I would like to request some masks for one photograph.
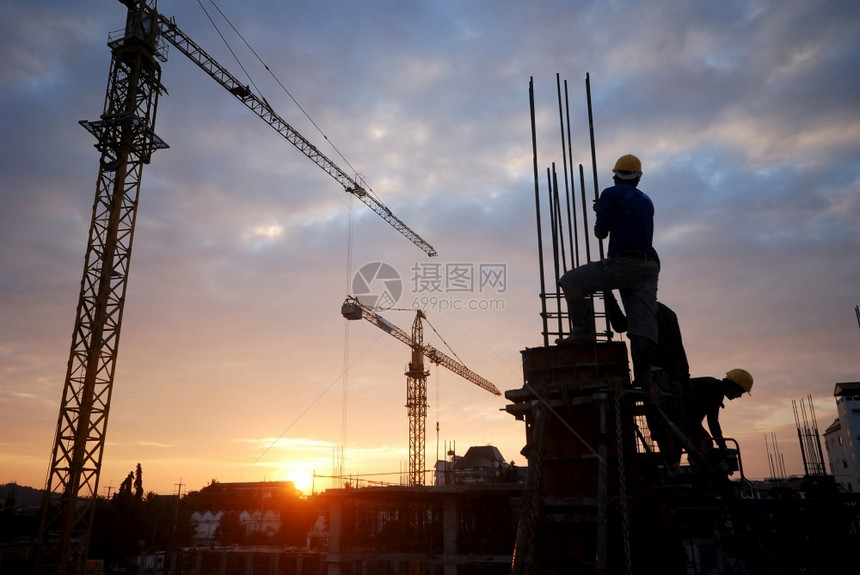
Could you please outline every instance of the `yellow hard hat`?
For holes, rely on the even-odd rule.
[[[753,378],[750,373],[745,370],[736,368],[731,370],[726,373],[726,377],[744,390],[745,392],[750,393],[753,385]]]
[[[641,162],[638,157],[631,154],[629,154],[619,157],[612,171],[615,173],[619,171],[630,172],[634,172],[641,176],[642,173]]]

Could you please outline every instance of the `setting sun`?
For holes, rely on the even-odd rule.
[[[301,491],[303,495],[307,496],[311,495],[314,487],[314,474],[313,470],[301,467],[301,465],[291,464],[289,468],[285,468],[281,474],[284,480],[292,482],[297,490]]]

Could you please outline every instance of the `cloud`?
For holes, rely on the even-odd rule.
[[[786,452],[792,445],[790,401],[813,393],[821,422],[834,417],[832,384],[857,378],[854,371],[860,213],[860,130],[857,38],[860,10],[845,2],[634,3],[616,2],[467,3],[246,3],[241,11],[221,7],[267,68],[206,2],[241,66],[195,3],[161,1],[158,7],[220,62],[256,87],[284,118],[348,173],[360,174],[388,208],[440,251],[431,261],[174,49],[164,64],[155,131],[169,144],[144,169],[105,459],[105,477],[119,477],[140,460],[155,491],[174,492],[179,473],[188,481],[249,479],[260,444],[296,422],[288,436],[326,445],[348,442],[350,470],[395,469],[408,457],[403,368],[410,350],[370,325],[345,326],[339,312],[353,270],[369,261],[388,261],[407,279],[414,261],[505,263],[508,277],[501,311],[427,311],[433,325],[469,367],[504,389],[521,386],[520,349],[542,344],[528,86],[534,77],[539,179],[544,195],[546,168],[562,165],[555,74],[569,95],[574,171],[583,165],[588,195],[593,189],[584,79],[590,74],[599,187],[607,185],[611,164],[620,153],[638,153],[646,166],[642,186],[657,206],[656,246],[663,261],[659,297],[678,312],[695,375],[717,375],[732,367],[747,367],[756,377],[755,395],[727,406],[724,429],[744,438],[745,468],[756,477],[768,472],[759,434],[779,429]],[[0,6],[0,130],[0,310],[0,379],[0,422],[16,422],[17,451],[0,459],[0,479],[37,485],[43,477],[61,395],[98,169],[94,138],[76,123],[101,115],[109,67],[108,33],[123,26],[126,8],[89,0],[72,4],[12,1]],[[441,431],[427,443],[455,441],[462,447],[494,441],[509,459],[523,446],[523,428],[494,397],[434,366],[430,380],[430,428],[438,414]],[[415,314],[391,311],[390,321],[408,329]],[[406,310],[426,294],[409,292],[399,304]]]

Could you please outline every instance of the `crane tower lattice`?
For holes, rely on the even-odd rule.
[[[256,95],[179,30],[175,23],[156,12],[156,0],[119,0],[128,8],[125,29],[108,37],[112,56],[104,109],[99,120],[80,123],[97,138],[96,148],[100,153],[99,170],[74,329],[43,503],[36,560],[37,573],[85,574],[115,372],[143,168],[155,150],[169,147],[154,131],[158,98],[163,91],[160,62],[167,62],[166,41],[175,46],[288,141],[428,255],[436,255],[435,250],[372,195],[364,183],[349,176],[272,110],[264,99]]]

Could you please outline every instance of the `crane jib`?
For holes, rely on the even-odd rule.
[[[187,57],[307,157],[342,185],[347,192],[352,193],[405,237],[431,257],[437,255],[436,250],[419,235],[393,214],[390,210],[317,148],[277,114],[263,98],[258,96],[188,37],[169,19],[159,14],[159,30],[161,35]]]
[[[341,308],[341,313],[346,319],[353,320],[364,319],[411,347],[417,346],[411,336],[403,330],[373,311],[354,297],[347,297]],[[456,374],[495,395],[500,397],[501,393],[496,386],[484,378],[429,344],[425,345],[422,340],[417,345],[424,355],[434,364],[441,365]],[[420,317],[425,317],[420,310],[416,310]]]

